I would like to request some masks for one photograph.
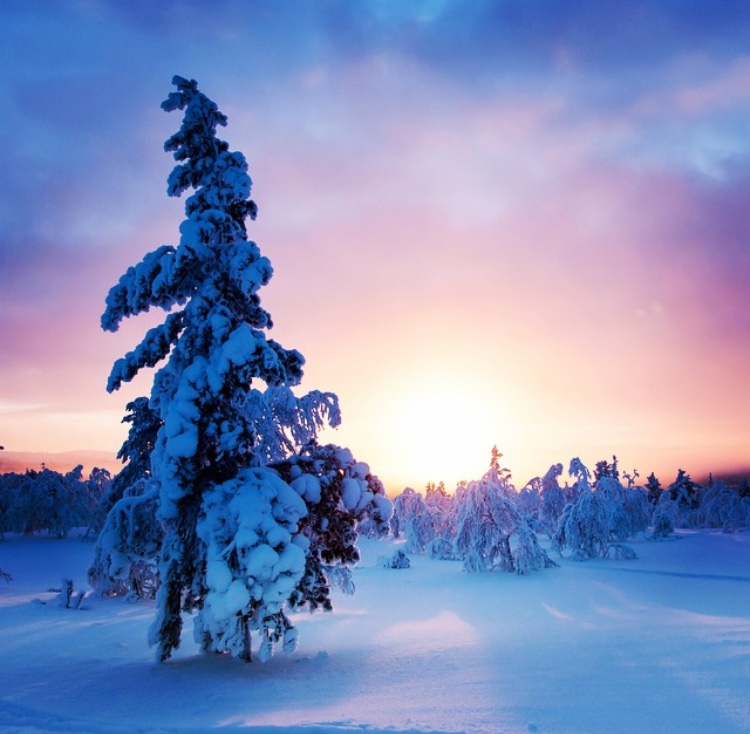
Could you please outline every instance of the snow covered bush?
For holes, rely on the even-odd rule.
[[[648,494],[649,501],[653,506],[657,505],[663,492],[660,481],[652,471],[647,478],[644,488]]]
[[[612,466],[602,461],[597,466],[598,478],[593,489],[589,484],[590,473],[577,457],[571,462],[570,473],[576,476],[576,499],[566,506],[560,518],[557,529],[552,538],[552,547],[561,554],[564,549],[570,549],[574,558],[578,560],[608,557],[615,554],[622,558],[635,556],[627,548],[622,546],[623,541],[646,529],[648,520],[648,501],[645,491],[623,487],[620,481],[615,460]]]
[[[432,515],[428,509],[411,518],[408,523],[406,531],[406,552],[411,553],[422,554],[426,553],[428,547],[437,536],[437,534]]]
[[[551,466],[541,479],[541,485],[538,514],[538,520],[541,531],[551,537],[555,530],[566,503],[565,493],[559,485],[558,478],[562,473],[563,469],[562,464],[558,463]]]
[[[425,506],[430,514],[437,537],[451,539],[455,537],[457,504],[456,494],[449,494],[441,481],[438,485],[428,484],[425,493]]]
[[[157,517],[158,495],[157,487],[146,479],[141,479],[130,486],[108,512],[104,525],[96,541],[93,560],[88,572],[89,582],[96,592],[104,596],[111,596],[127,594],[133,599],[154,599],[158,585],[158,571],[157,562],[165,530]]]
[[[654,539],[661,539],[669,537],[673,534],[679,511],[677,503],[671,499],[669,492],[663,491],[660,495],[651,517],[652,532],[651,537]]]
[[[412,518],[426,511],[427,510],[423,496],[410,487],[406,487],[400,494],[396,496],[393,502],[393,509],[390,524],[391,532],[394,538],[398,538],[405,532],[409,522]]]
[[[205,650],[224,652],[251,660],[251,632],[261,632],[260,659],[267,660],[272,653],[274,643],[282,640],[285,651],[291,651],[296,643],[296,633],[284,610],[288,599],[304,574],[306,552],[310,541],[299,533],[299,522],[307,513],[304,499],[271,468],[242,469],[236,476],[205,493],[196,533],[206,546],[205,601],[195,618],[195,637]]]
[[[699,527],[726,528],[729,533],[744,527],[750,522],[750,516],[747,510],[747,506],[740,494],[735,488],[729,487],[722,481],[718,480],[713,482],[700,493],[699,504],[697,511]]]
[[[97,593],[107,596],[128,594],[131,598],[154,598],[158,584],[158,559],[165,530],[157,517],[158,489],[151,480],[150,459],[161,423],[158,415],[150,406],[147,398],[139,397],[126,405],[127,413],[121,422],[130,424],[128,436],[117,455],[125,464],[122,470],[115,476],[101,502],[101,508],[107,515],[96,542],[93,561],[88,571],[89,582]]]
[[[403,534],[406,538],[406,552],[422,554],[428,551],[433,541],[442,538],[451,542],[455,538],[457,503],[454,496],[447,493],[442,482],[438,485],[427,484],[425,496],[408,487],[394,499],[391,523],[391,531],[396,539]]]
[[[442,537],[437,537],[429,545],[427,549],[428,558],[435,560],[460,560],[457,558],[453,540]]]
[[[455,545],[456,555],[463,560],[465,571],[476,572],[499,570],[524,574],[556,565],[541,547],[535,534],[519,511],[516,504],[517,493],[510,482],[509,473],[499,467],[498,457],[493,450],[493,457],[489,471],[479,481],[469,482],[459,500]]]
[[[387,569],[407,569],[411,567],[410,559],[404,551],[396,549],[391,557],[381,556],[378,559],[378,565]]]
[[[574,501],[583,493],[591,490],[591,473],[578,457],[571,459],[568,472],[570,476],[575,478],[575,482],[571,485],[566,484],[564,491],[566,499],[566,504]]]
[[[606,557],[610,543],[609,516],[604,495],[598,494],[588,489],[580,492],[576,500],[567,505],[560,518],[557,529],[552,538],[552,548],[561,554],[564,549],[569,549],[576,560]]]
[[[539,527],[539,512],[541,501],[542,480],[538,477],[534,477],[519,491],[517,502],[519,510],[529,524],[533,527]]]
[[[182,126],[164,145],[178,162],[168,178],[169,197],[188,193],[178,246],[161,245],[128,270],[108,294],[101,326],[115,332],[123,320],[158,307],[167,313],[162,323],[150,329],[138,346],[113,365],[106,389],[114,391],[145,368],[157,367],[148,403],[131,411],[142,433],[139,448],[149,451],[148,486],[153,489],[156,514],[164,532],[158,552],[159,586],[156,599],[157,614],[149,638],[164,661],[180,643],[183,613],[194,613],[203,649],[223,650],[250,659],[250,635],[260,636],[260,658],[264,658],[279,638],[289,646],[294,636],[282,606],[325,595],[328,580],[311,557],[343,554],[345,564],[354,561],[351,538],[334,538],[338,529],[351,529],[349,515],[342,527],[335,516],[325,529],[329,501],[320,476],[321,499],[317,499],[315,479],[282,490],[282,472],[267,465],[292,459],[302,443],[314,439],[320,425],[340,422],[336,395],[314,392],[298,398],[290,390],[302,381],[303,356],[267,337],[272,317],[261,307],[258,292],[273,276],[270,262],[247,236],[246,220],[256,218],[257,207],[250,197],[252,183],[244,156],[216,136],[217,127],[228,123],[215,104],[198,90],[197,82],[176,76],[173,91],[161,107],[166,111],[183,111]],[[373,505],[383,516],[391,507],[375,497],[361,467],[349,467],[340,480],[339,499],[348,513],[356,514]],[[122,538],[129,521],[112,521],[109,537]],[[118,512],[124,498],[112,497],[112,512]],[[131,478],[137,482],[146,471],[142,463]],[[310,574],[314,575],[315,591],[310,590]]]
[[[690,478],[690,474],[679,468],[676,478],[665,491],[676,506],[675,526],[683,528],[697,527],[699,524],[698,509],[700,501],[700,486]]]

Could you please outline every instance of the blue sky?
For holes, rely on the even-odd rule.
[[[159,110],[174,74],[192,77],[230,118],[224,137],[249,159],[260,216],[251,234],[277,271],[261,298],[275,320],[274,337],[308,357],[305,386],[338,392],[345,423],[331,438],[350,447],[392,486],[474,477],[483,470],[496,443],[521,481],[577,454],[588,464],[616,453],[627,465],[671,479],[679,465],[697,474],[750,465],[750,294],[750,5],[742,2],[290,2],[82,2],[5,2],[2,7],[0,230],[0,425],[6,450],[117,449],[125,433],[119,422],[127,398],[149,391],[147,378],[121,395],[107,396],[104,389],[111,362],[138,341],[150,318],[128,325],[114,337],[97,326],[107,290],[145,252],[176,239],[183,204],[164,195],[172,161],[161,148],[180,120]]]

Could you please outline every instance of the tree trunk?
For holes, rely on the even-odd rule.
[[[242,617],[242,622],[244,629],[244,641],[243,652],[241,656],[246,663],[252,662],[252,652],[251,647],[252,643],[251,638],[251,633],[249,621],[246,617]]]

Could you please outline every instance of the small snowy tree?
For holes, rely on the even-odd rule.
[[[578,473],[579,478],[577,495],[574,500],[567,504],[559,520],[557,529],[552,538],[552,548],[561,554],[564,549],[570,549],[576,561],[607,556],[610,539],[608,516],[605,495],[593,492],[588,484],[588,470],[582,473],[581,468],[585,469],[578,458],[571,461],[570,474]]]
[[[88,571],[89,581],[97,592],[106,596],[129,594],[136,598],[153,598],[158,587],[158,559],[164,533],[163,527],[157,516],[157,487],[151,480],[150,459],[162,422],[145,397],[139,397],[127,404],[127,412],[122,422],[130,424],[128,436],[117,455],[126,464],[112,481],[110,487],[101,504],[107,515],[96,542],[93,562]]]
[[[680,468],[674,481],[667,489],[670,499],[676,503],[677,511],[675,524],[680,527],[694,527],[698,525],[698,515],[697,510],[700,503],[700,486],[692,480],[689,474]]]
[[[456,555],[464,560],[464,569],[470,572],[499,570],[524,574],[556,565],[539,545],[537,538],[519,511],[513,499],[518,495],[510,481],[510,472],[500,467],[499,459],[502,455],[494,448],[490,468],[480,480],[469,483],[461,495],[458,511],[455,545]]]
[[[406,487],[400,494],[395,497],[393,504],[393,510],[390,522],[391,531],[394,537],[398,538],[406,531],[409,521],[427,510],[423,496],[410,487]]]
[[[677,503],[670,498],[669,492],[664,491],[660,493],[659,499],[653,512],[651,520],[652,529],[652,539],[661,539],[669,537],[674,532],[676,519],[678,512]]]
[[[432,515],[428,509],[409,519],[406,531],[406,544],[405,549],[407,553],[421,554],[426,553],[432,541],[436,539],[437,534]]]
[[[722,480],[715,480],[701,492],[698,511],[698,522],[701,527],[722,528],[730,533],[746,526],[750,520],[750,516],[747,515],[746,507],[738,490],[728,486]]]
[[[533,528],[539,528],[539,511],[541,499],[542,480],[538,477],[534,477],[522,488],[518,494],[517,502],[519,510]]]
[[[645,492],[624,487],[620,482],[615,458],[613,465],[601,461],[597,466],[598,479],[592,489],[588,482],[589,472],[577,457],[571,462],[570,473],[578,477],[576,499],[566,506],[560,518],[557,529],[552,538],[552,548],[561,553],[566,548],[572,551],[573,557],[578,560],[607,557],[613,554],[623,557],[634,557],[632,550],[622,545],[623,541],[646,528],[648,516],[646,511],[647,503]]]
[[[566,504],[576,500],[581,494],[591,490],[591,473],[577,456],[571,460],[568,472],[570,476],[575,478],[573,485],[566,485],[564,491],[566,498]]]
[[[648,494],[649,501],[653,506],[657,505],[662,494],[663,490],[660,482],[653,472],[647,477],[644,487]]]
[[[158,503],[158,492],[154,483],[144,478],[129,486],[107,514],[105,522],[96,542],[93,562],[88,572],[89,582],[98,593],[104,596],[127,594],[136,599],[153,599],[158,587],[158,560],[164,534],[163,526],[157,515]]]
[[[158,366],[148,404],[159,425],[150,459],[150,479],[164,536],[159,553],[160,586],[157,595],[157,615],[149,637],[164,661],[180,643],[183,612],[197,612],[196,629],[204,648],[250,657],[250,637],[255,631],[261,636],[261,658],[279,637],[289,648],[294,636],[280,606],[305,577],[307,545],[298,529],[310,512],[298,491],[295,501],[277,471],[268,467],[268,461],[283,458],[327,418],[333,426],[339,421],[336,396],[319,393],[296,399],[288,391],[302,379],[303,356],[266,337],[272,318],[261,306],[258,292],[272,277],[271,263],[247,237],[246,219],[257,216],[245,157],[216,136],[216,128],[228,122],[215,104],[199,91],[196,82],[175,76],[174,90],[162,105],[164,111],[184,111],[181,129],[164,144],[178,163],[168,178],[168,195],[178,197],[189,190],[178,246],[162,245],[129,269],[109,292],[101,327],[115,332],[122,320],[156,307],[168,312],[162,324],[150,329],[138,347],[114,364],[107,389],[114,391],[144,368]]]
[[[542,530],[551,538],[555,530],[566,503],[565,493],[559,485],[558,478],[562,473],[563,467],[560,462],[551,466],[542,478],[538,514],[538,519]]]
[[[612,464],[605,460],[602,460],[596,463],[594,473],[594,480],[595,482],[604,477],[610,477],[619,480],[620,474],[618,467],[618,461],[616,456],[613,456]]]
[[[299,522],[308,513],[304,500],[270,468],[243,469],[234,477],[205,493],[196,533],[206,546],[205,600],[195,620],[195,634],[204,649],[225,652],[251,660],[251,632],[261,632],[260,658],[263,662],[270,657],[275,642],[282,640],[285,650],[293,649],[297,635],[284,610],[287,601],[303,576],[307,543],[298,530]]]
[[[449,494],[441,481],[438,485],[428,484],[425,493],[425,506],[430,514],[437,538],[451,539],[455,538],[457,502],[454,494]]]
[[[78,509],[82,523],[87,529],[87,533],[91,536],[95,536],[101,528],[106,517],[106,512],[103,506],[103,500],[110,490],[112,479],[110,472],[105,468],[94,467],[90,473],[88,479],[81,483],[81,489],[77,503]]]

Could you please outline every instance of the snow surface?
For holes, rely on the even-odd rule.
[[[355,573],[356,595],[334,597],[335,612],[296,617],[300,644],[291,656],[278,655],[266,663],[247,664],[227,656],[198,654],[187,623],[182,646],[167,664],[157,664],[145,640],[155,612],[153,604],[87,597],[79,611],[57,605],[54,588],[68,575],[82,589],[94,545],[77,539],[11,537],[0,543],[0,566],[15,576],[11,584],[0,583],[0,729],[3,733],[160,734],[272,734],[463,732],[568,734],[733,733],[750,731],[750,534],[681,530],[678,540],[634,543],[637,561],[562,561],[561,567],[522,577],[500,573],[471,575],[462,571],[462,564],[412,556],[410,569],[390,570],[377,566],[377,558],[404,546],[397,541],[360,540],[363,558]]]

